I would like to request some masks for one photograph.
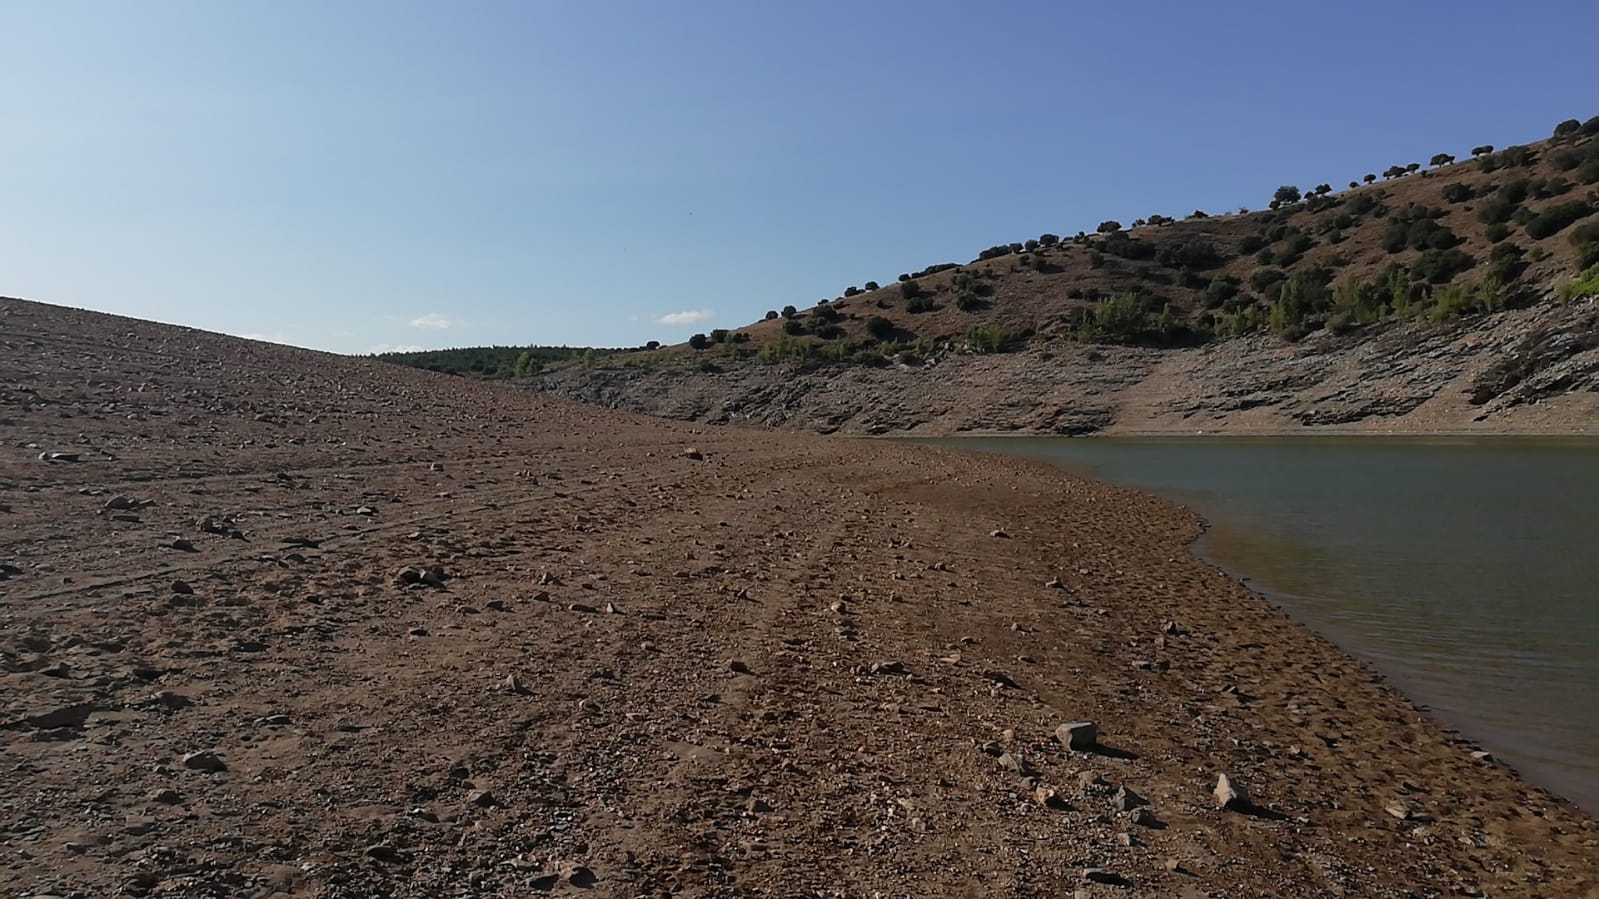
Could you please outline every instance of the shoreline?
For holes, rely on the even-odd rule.
[[[1057,894],[1114,874],[1117,895],[1599,896],[1599,820],[1486,761],[1362,663],[1192,552],[1203,519],[1164,498],[1073,476],[1046,462],[935,447],[693,425],[583,407],[520,390],[86,313],[0,300],[0,382],[28,382],[35,392],[5,410],[0,499],[13,532],[0,611],[0,744],[15,763],[0,865],[18,892],[110,895],[131,881],[151,896],[275,890],[293,895],[431,897],[460,888],[515,894],[578,878],[604,895]],[[1075,721],[1095,722],[1097,739],[1073,749],[1055,734]],[[1253,799],[1221,809],[1212,792],[1223,773]],[[85,352],[97,360],[93,383],[79,374]]]
[[[1364,645],[1357,627],[1339,626],[1334,617],[1307,614],[1306,602],[1314,604],[1319,598],[1314,588],[1295,594],[1270,588],[1259,576],[1225,561],[1205,545],[1215,527],[1208,516],[1177,490],[1165,491],[1145,485],[1119,483],[1084,461],[1019,453],[1016,457],[1034,459],[1054,465],[1069,475],[1109,484],[1164,500],[1198,517],[1201,529],[1187,547],[1192,556],[1219,571],[1266,603],[1290,616],[1311,632],[1328,641],[1396,689],[1401,695],[1447,730],[1475,743],[1489,742],[1495,755],[1521,779],[1544,788],[1588,814],[1599,814],[1599,807],[1567,794],[1570,789],[1583,796],[1591,792],[1592,781],[1561,765],[1522,759],[1527,755],[1517,748],[1517,735],[1494,736],[1495,726],[1457,707],[1451,712],[1446,695],[1424,703],[1420,677],[1402,661]],[[1490,437],[1420,437],[1408,435],[1380,435],[1391,442],[1427,446],[1475,446],[1502,444],[1560,447],[1599,447],[1599,439],[1560,436],[1502,435]],[[1201,437],[1119,436],[1098,438],[1117,443],[1151,443],[1170,445],[1195,440],[1212,444],[1316,444],[1325,440],[1343,444],[1361,444],[1368,435],[1331,437],[1296,435],[1290,437],[1211,435]],[[978,453],[1005,451],[960,445],[962,437],[928,439],[925,444]],[[1040,439],[1025,435],[1000,435],[1020,439]],[[1529,775],[1523,765],[1544,771]],[[999,441],[999,436],[976,439]]]

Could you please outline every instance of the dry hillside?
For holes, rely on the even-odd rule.
[[[1242,430],[1290,431],[1317,425],[1406,431],[1585,432],[1599,410],[1599,321],[1588,298],[1599,293],[1599,122],[1562,123],[1557,138],[1457,159],[1440,154],[1430,167],[1393,166],[1373,184],[1282,189],[1265,211],[1104,223],[1096,232],[995,246],[965,265],[941,264],[881,286],[872,281],[807,310],[777,309],[749,327],[697,336],[689,345],[616,355],[550,370],[535,382],[539,388],[590,402],[685,418],[872,433],[1024,430],[1044,432]]]

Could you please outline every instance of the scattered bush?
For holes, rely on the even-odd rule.
[[[1123,229],[1120,222],[1113,220],[1107,220],[1100,223],[1096,230],[1098,233],[1105,234],[1119,232]]]
[[[1442,196],[1445,201],[1455,205],[1470,200],[1473,196],[1472,188],[1466,184],[1457,182],[1447,185],[1442,192]]]
[[[710,341],[706,335],[702,333],[696,333],[691,336],[688,342],[689,346],[696,350],[704,350],[710,345]]]
[[[880,285],[875,281],[867,281],[862,288],[866,291],[875,291],[880,289]]]
[[[1440,153],[1433,156],[1429,162],[1429,166],[1436,167],[1451,164],[1455,161],[1455,156],[1445,153]]]
[[[881,316],[874,316],[866,320],[865,326],[868,334],[879,341],[887,340],[894,335],[896,329],[892,321]]]
[[[931,297],[919,295],[907,301],[906,306],[907,312],[914,314],[919,314],[932,311],[936,308]]]
[[[1576,119],[1569,119],[1558,123],[1553,132],[1553,137],[1557,139],[1565,138],[1577,135],[1582,130],[1582,123]]]
[[[1447,283],[1456,275],[1471,268],[1475,263],[1474,259],[1468,254],[1456,248],[1441,250],[1430,249],[1423,252],[1411,266],[1411,273],[1415,278],[1433,284]]]
[[[1539,241],[1560,232],[1570,225],[1592,213],[1593,207],[1585,201],[1572,201],[1551,206],[1531,218],[1526,224],[1525,229],[1529,237]]]

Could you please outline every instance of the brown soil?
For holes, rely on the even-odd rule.
[[[130,320],[0,300],[0,591],[0,748],[7,779],[0,801],[0,894],[79,896],[519,896],[587,891],[596,896],[1599,896],[1599,829],[1592,820],[1455,740],[1359,664],[1185,551],[1199,522],[1170,504],[1019,461],[872,442],[696,427],[597,411],[521,391]],[[1076,719],[1098,723],[1100,749],[1070,753],[1051,735]],[[1254,807],[1218,810],[1210,792],[1222,772],[1253,794]],[[1148,801],[1148,813],[1122,810],[1118,786]]]

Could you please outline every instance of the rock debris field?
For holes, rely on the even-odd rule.
[[[0,301],[0,895],[41,897],[1002,896],[1599,896],[1599,832],[1593,821],[1435,724],[1361,665],[1187,552],[1200,523],[1182,508],[1022,461],[878,442],[689,425],[595,410],[512,388],[17,300]]]

